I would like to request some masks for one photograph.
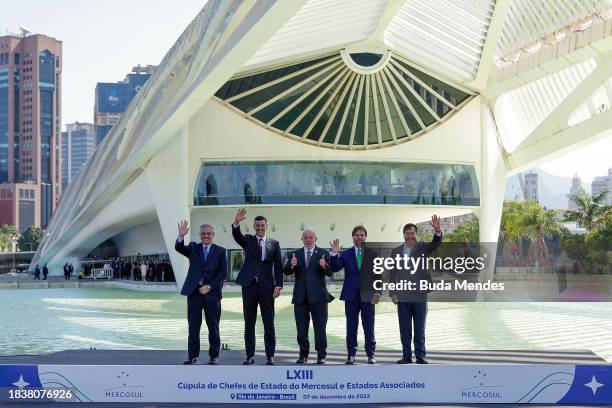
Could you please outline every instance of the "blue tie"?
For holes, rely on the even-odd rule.
[[[203,248],[204,252],[204,261],[206,262],[209,250],[209,247],[208,246],[204,246]]]

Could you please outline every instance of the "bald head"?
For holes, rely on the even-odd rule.
[[[317,240],[316,232],[311,228],[306,228],[302,233],[302,237],[301,239],[304,245],[309,249],[311,249],[315,244]]]

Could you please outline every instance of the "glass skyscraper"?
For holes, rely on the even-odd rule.
[[[93,155],[96,145],[96,138],[93,124],[76,122],[66,125],[66,131],[62,133],[62,191],[64,191],[86,161]]]
[[[127,74],[123,81],[114,83],[97,83],[95,93],[95,101],[94,118],[96,138],[97,145],[101,142],[113,126],[120,119],[122,114],[131,102],[133,98],[144,85],[154,71],[154,66],[149,65],[145,67],[138,66],[133,68],[132,73]]]
[[[54,38],[39,34],[30,35],[25,31],[19,35],[8,35],[0,37],[0,224],[14,224],[22,231],[31,225],[46,228],[61,192],[60,145],[61,97],[62,43]]]

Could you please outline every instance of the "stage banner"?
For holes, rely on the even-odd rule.
[[[369,403],[525,403],[612,404],[612,366],[608,365],[433,365],[392,365],[264,366],[202,365],[188,366],[136,365],[132,366],[102,365],[0,365],[0,401],[24,402],[41,401],[123,402],[157,402],[246,403],[266,401],[272,403],[331,403],[346,404]]]

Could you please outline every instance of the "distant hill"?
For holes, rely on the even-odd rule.
[[[550,209],[568,209],[568,200],[567,196],[569,193],[571,185],[571,177],[565,177],[553,175],[545,172],[538,168],[530,170],[538,174],[538,184],[540,204]],[[507,179],[505,198],[506,200],[523,199],[523,195],[517,175]],[[582,186],[589,194],[591,189],[590,184],[582,181]]]

